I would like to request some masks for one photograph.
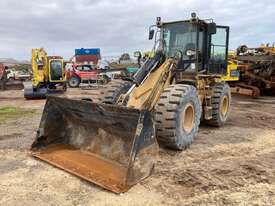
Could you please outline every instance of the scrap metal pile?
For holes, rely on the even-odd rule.
[[[257,48],[249,48],[245,45],[238,47],[237,51],[236,56],[232,57],[238,62],[238,68],[240,72],[240,80],[232,87],[239,87],[239,93],[249,95],[254,97],[258,97],[266,92],[275,94],[275,48],[273,43],[273,46],[266,45],[262,45]]]

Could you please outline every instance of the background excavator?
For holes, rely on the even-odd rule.
[[[158,154],[158,142],[161,146],[177,150],[188,148],[198,133],[199,125],[201,121],[213,126],[222,126],[226,121],[230,111],[231,96],[229,86],[221,79],[227,70],[227,62],[229,27],[225,26],[218,26],[211,20],[207,21],[201,20],[193,13],[192,18],[188,20],[164,23],[158,18],[155,26],[150,27],[149,39],[155,39],[155,54],[153,58],[148,58],[131,81],[113,81],[108,84],[102,93],[102,103],[96,103],[89,99],[82,100],[70,99],[60,96],[48,96],[35,141],[32,145],[32,155],[38,158],[116,193],[126,192],[129,188],[151,174]]]
[[[31,85],[24,85],[24,96],[26,99],[39,98],[45,98],[48,93],[56,92],[61,90],[61,92],[66,91],[66,80],[64,68],[64,61],[62,57],[58,56],[47,56],[47,54],[43,48],[38,49],[32,49],[32,70],[33,76]]]

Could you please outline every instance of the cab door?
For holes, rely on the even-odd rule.
[[[229,39],[229,27],[225,26],[217,26],[216,34],[211,35],[210,44],[211,48],[210,49],[210,54],[209,69],[209,73],[216,74],[226,74],[227,70],[228,47]]]
[[[49,72],[50,82],[61,82],[65,81],[65,80],[64,63],[62,59],[53,59],[49,60],[49,70],[50,70]]]

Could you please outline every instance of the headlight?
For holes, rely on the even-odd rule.
[[[193,56],[197,53],[193,50],[187,50],[186,53],[186,55],[190,57],[191,56]]]

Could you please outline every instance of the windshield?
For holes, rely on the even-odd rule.
[[[52,60],[50,63],[50,68],[51,80],[62,80],[62,75],[63,71],[62,66],[62,64],[63,66],[62,61],[58,60]]]
[[[196,25],[191,24],[188,22],[180,22],[178,23],[164,24],[163,29],[163,47],[165,54],[169,57],[173,57],[177,51],[181,51],[184,57],[186,54],[186,50],[191,50],[195,51],[196,49],[197,32],[197,28]]]

